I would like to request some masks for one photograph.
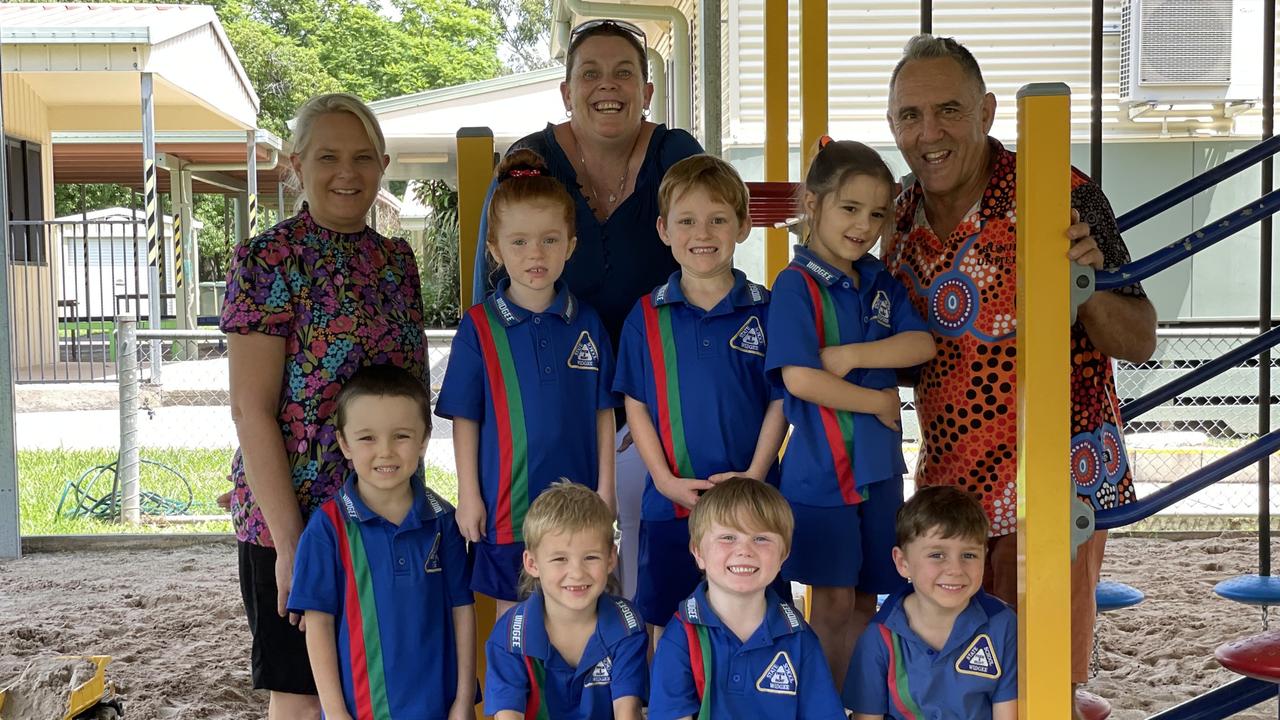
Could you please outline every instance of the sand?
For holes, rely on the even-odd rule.
[[[50,678],[48,656],[106,654],[114,656],[106,676],[118,685],[128,720],[224,720],[265,717],[265,694],[251,690],[248,670],[249,638],[238,591],[234,544],[219,542],[181,548],[39,553],[0,565],[0,688],[23,676],[47,678],[33,684],[44,689],[59,682]],[[1101,669],[1088,688],[1112,701],[1115,720],[1136,720],[1235,678],[1212,660],[1213,649],[1224,641],[1261,631],[1260,613],[1213,596],[1211,586],[1223,578],[1256,571],[1256,537],[1217,537],[1193,540],[1114,538],[1109,544],[1104,576],[1142,588],[1149,599],[1142,605],[1101,617]],[[1277,717],[1275,700],[1238,717],[1258,720]]]

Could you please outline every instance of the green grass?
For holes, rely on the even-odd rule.
[[[140,533],[223,533],[232,531],[230,520],[173,523],[151,518],[136,526],[88,517],[72,518],[58,515],[57,508],[69,480],[76,481],[96,498],[109,495],[112,479],[110,471],[103,473],[90,485],[94,467],[114,462],[116,450],[103,448],[90,450],[22,450],[18,452],[18,487],[21,535],[38,535]],[[225,512],[215,504],[216,497],[231,488],[227,480],[232,454],[230,449],[173,448],[143,448],[140,454],[142,459],[162,463],[182,475],[191,486],[193,504],[189,513],[195,515],[221,515]],[[184,483],[172,471],[145,463],[140,470],[142,491],[185,501],[187,493]],[[456,505],[456,478],[451,474],[429,466],[426,483]],[[68,506],[74,501],[69,497]]]

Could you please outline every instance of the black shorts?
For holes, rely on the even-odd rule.
[[[250,630],[253,637],[251,660],[253,688],[295,694],[316,695],[317,691],[309,663],[304,634],[277,613],[277,586],[275,578],[276,553],[275,549],[243,542],[238,542],[240,587]]]

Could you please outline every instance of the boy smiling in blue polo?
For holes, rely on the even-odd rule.
[[[919,489],[897,513],[897,545],[892,554],[899,573],[912,584],[887,599],[855,646],[842,697],[856,720],[935,718],[942,720],[1017,720],[1017,620],[1011,608],[981,590],[988,533],[987,519],[980,503],[966,492],[948,485]]]
[[[613,390],[624,394],[629,430],[649,473],[642,499],[636,603],[646,620],[661,627],[702,578],[689,549],[688,517],[700,494],[727,477],[745,476],[777,485],[777,454],[786,430],[780,389],[771,385],[764,371],[769,292],[733,267],[733,250],[750,232],[747,188],[730,164],[709,155],[694,155],[675,164],[666,172],[659,189],[659,234],[681,267],[665,283],[639,300],[624,323]],[[785,600],[790,598],[787,584],[776,587]]]

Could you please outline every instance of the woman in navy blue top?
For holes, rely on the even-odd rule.
[[[649,81],[644,32],[623,20],[589,20],[573,28],[566,56],[566,78],[560,89],[568,120],[536,132],[514,143],[511,150],[529,148],[545,159],[551,175],[563,183],[575,201],[577,246],[561,277],[572,293],[599,313],[615,351],[624,320],[637,299],[665,281],[678,267],[656,232],[658,186],[668,167],[684,158],[704,151],[689,132],[646,121],[654,88]],[[615,462],[620,523],[623,534],[621,566],[624,595],[631,597],[635,586],[635,552],[645,468],[634,450],[620,454]],[[473,299],[478,303],[495,287],[502,274],[490,266],[484,253],[487,230],[482,224],[476,256]],[[620,445],[629,445],[624,426],[625,417],[618,416]]]

